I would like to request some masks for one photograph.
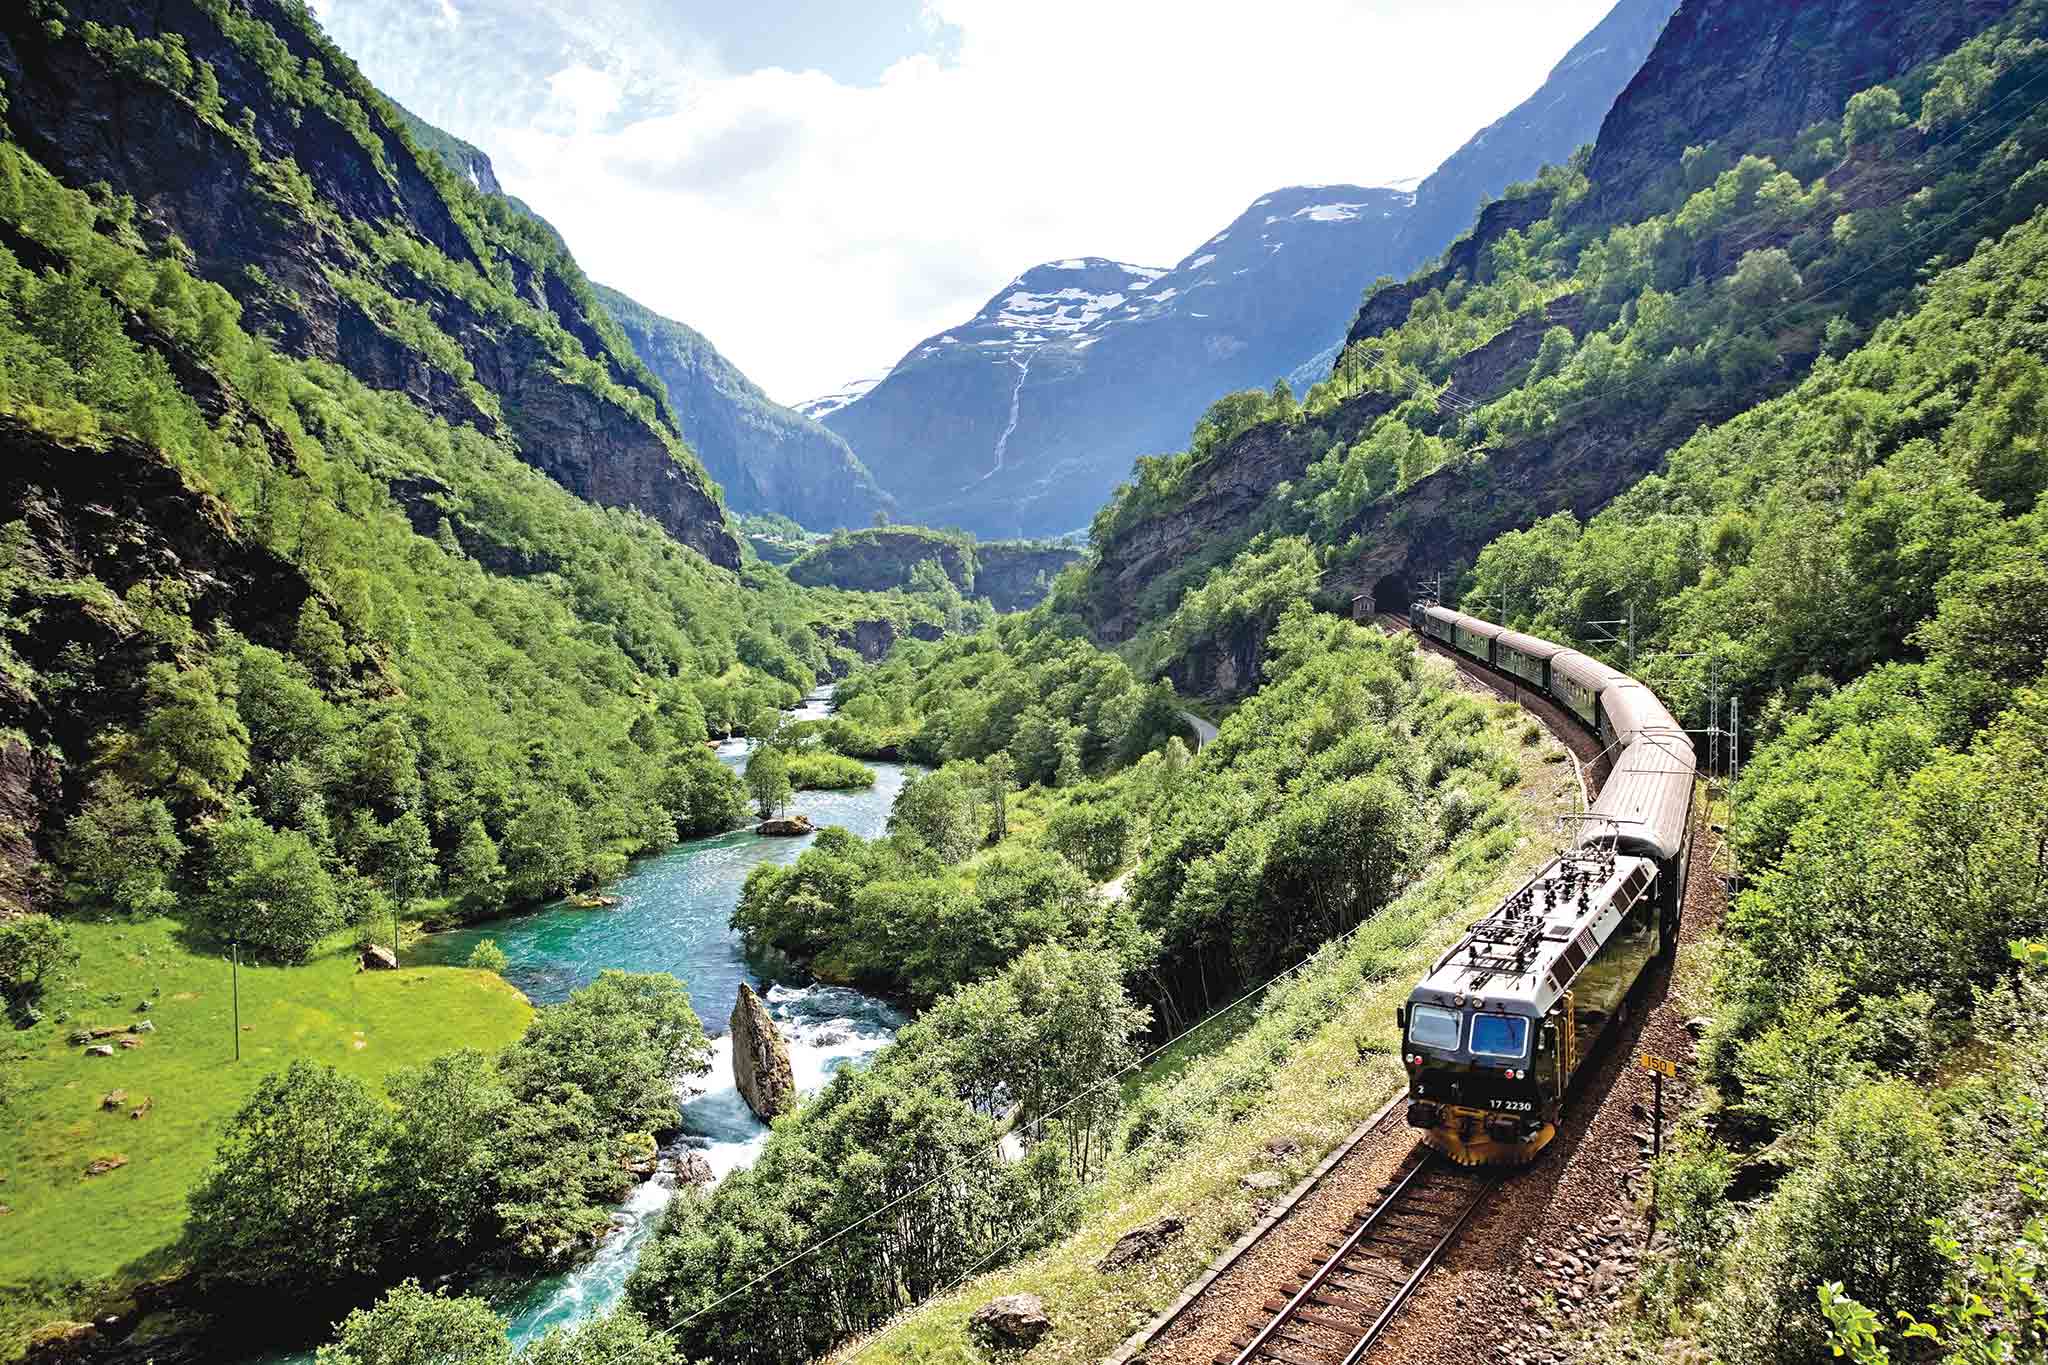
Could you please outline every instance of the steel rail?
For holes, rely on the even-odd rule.
[[[1325,1261],[1233,1358],[1231,1365],[1249,1365],[1297,1317],[1384,1220],[1396,1212],[1404,1195],[1424,1177],[1458,1169],[1440,1155],[1431,1152],[1386,1192],[1358,1227],[1352,1230]],[[1344,1360],[1344,1365],[1354,1365],[1385,1329],[1439,1259],[1500,1177],[1475,1178],[1470,1197],[1407,1278]]]

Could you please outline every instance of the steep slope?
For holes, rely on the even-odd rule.
[[[1155,627],[1174,650],[1201,649],[1205,631],[1221,630],[1235,650],[1263,627],[1214,603],[1260,601],[1257,583],[1283,538],[1302,545],[1333,608],[1359,597],[1399,605],[1440,572],[1453,578],[1494,535],[1564,509],[1586,517],[1648,474],[1699,424],[1723,421],[1797,381],[1825,351],[1838,354],[1904,303],[1922,268],[1951,263],[2040,204],[2048,122],[2029,93],[2042,74],[2043,7],[2031,1],[1940,61],[1925,63],[1935,33],[1952,42],[2012,6],[1929,0],[1901,14],[1858,0],[1804,6],[1832,27],[1861,27],[1860,65],[1905,76],[1845,109],[1858,92],[1827,55],[1763,84],[1749,82],[1781,8],[1725,0],[1692,0],[1661,36],[1651,64],[1693,90],[1746,89],[1742,129],[1793,130],[1745,142],[1747,130],[1702,144],[1655,98],[1618,105],[1590,155],[1485,208],[1477,228],[1431,272],[1376,290],[1361,309],[1336,372],[1298,411],[1275,410],[1194,454],[1141,462],[1131,488],[1096,521],[1096,558],[1078,603],[1101,634],[1118,640]],[[1837,104],[1831,118],[1806,123],[1824,81]],[[1598,166],[1618,167],[1632,193],[1604,187],[1591,176]],[[1603,610],[1621,611],[1626,594],[1618,584]]]
[[[40,1],[0,15],[0,76],[7,88],[6,126],[31,154],[72,185],[104,184],[135,201],[137,227],[155,243],[182,242],[198,275],[232,292],[253,327],[274,333],[288,353],[337,362],[376,388],[406,392],[445,419],[510,437],[525,459],[583,498],[643,511],[715,563],[736,566],[739,552],[712,483],[675,433],[657,383],[621,338],[557,240],[418,150],[402,120],[296,5],[178,1],[145,9],[119,0]],[[247,110],[249,122],[229,122],[227,108]]]
[[[850,443],[911,520],[998,536],[1062,534],[1088,522],[1136,456],[1182,445],[1206,399],[1226,390],[1267,386],[1284,375],[1307,381],[1323,378],[1360,293],[1377,277],[1408,271],[1443,250],[1481,201],[1583,145],[1650,45],[1677,0],[1624,0],[1562,60],[1536,94],[1477,136],[1418,188],[1295,187],[1266,194],[1167,273],[1088,258],[1042,265],[1016,279],[966,325],[921,342],[879,385],[847,402],[820,399],[815,413]]]
[[[735,512],[780,514],[818,530],[867,525],[893,505],[843,438],[809,417],[775,403],[696,330],[655,313],[617,291],[599,285],[596,294],[621,327],[634,350],[665,385],[685,438],[723,489]]]
[[[1417,186],[1414,207],[1401,224],[1395,239],[1393,273],[1405,273],[1423,265],[1472,225],[1474,212],[1517,181],[1529,178],[1546,162],[1555,161],[1594,139],[1616,97],[1636,76],[1680,0],[1621,0],[1551,71],[1542,87],[1517,107],[1472,137]]]
[[[1620,212],[1654,187],[1673,188],[1680,182],[1679,154],[1685,146],[1716,142],[1743,148],[1792,138],[1813,124],[1837,117],[1851,94],[1896,78],[1950,50],[2014,8],[2015,0],[1945,0],[1941,3],[1899,3],[1895,0],[1808,0],[1794,5],[1762,0],[1692,1],[1674,16],[1665,37],[1615,101],[1587,171],[1594,188],[1585,208],[1591,214]]]

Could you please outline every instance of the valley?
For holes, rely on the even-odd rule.
[[[1520,9],[1435,46],[1358,53],[1356,126],[1305,130],[1249,64],[1174,109],[1209,133],[1200,197],[1171,182],[1138,52],[1023,117],[999,64],[1059,14],[808,14],[774,66],[774,17],[330,0],[25,0],[0,19],[0,1358],[32,1365],[687,1365],[691,1362],[1770,1362],[2027,1361],[2048,1352],[2048,1050],[2048,0],[1631,0],[1554,15],[1541,53],[1498,53]],[[1005,169],[1100,111],[1057,175],[949,218],[920,195],[967,172],[873,141],[859,183],[806,159],[905,100]],[[859,381],[807,402],[776,401],[852,315],[819,280],[875,306]],[[1392,1190],[1424,1144],[1485,1169],[1467,1219]],[[507,89],[420,79],[484,47]],[[1447,36],[1436,7],[1396,4],[1359,22]],[[809,235],[792,165],[842,196]],[[1223,102],[1267,147],[1254,156],[1198,121]],[[1180,15],[1172,41],[1231,49],[1228,27]],[[1081,206],[1115,255],[1066,255]],[[376,14],[409,36],[343,47]],[[893,314],[861,292],[892,261]]]

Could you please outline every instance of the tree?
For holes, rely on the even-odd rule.
[[[495,1230],[492,1206],[499,1160],[499,1132],[513,1098],[484,1052],[466,1048],[434,1058],[423,1066],[396,1071],[384,1084],[393,1106],[386,1128],[386,1146],[375,1175],[379,1207],[383,1215],[380,1237],[386,1258],[398,1264],[445,1263],[458,1259],[466,1246],[489,1243]]]
[[[780,749],[766,744],[757,744],[749,755],[745,770],[745,783],[756,805],[760,818],[768,819],[788,803],[792,795],[788,761]]]
[[[299,830],[275,830],[253,816],[238,816],[218,821],[208,832],[199,905],[206,926],[221,942],[238,942],[286,963],[304,961],[324,936],[342,926],[341,906],[333,881],[315,846]]]
[[[474,911],[485,912],[498,908],[504,900],[503,867],[497,846],[492,840],[481,820],[472,820],[465,826],[451,862],[448,887],[464,905]]]
[[[409,1278],[391,1289],[373,1307],[354,1309],[338,1327],[335,1341],[317,1350],[314,1365],[511,1365],[512,1351],[503,1322],[484,1300],[471,1296],[448,1296],[444,1290],[429,1294]]]
[[[699,743],[678,749],[669,758],[658,788],[657,798],[672,817],[679,833],[686,837],[724,832],[745,821],[748,793],[743,778]]]
[[[1014,767],[1007,753],[999,751],[990,756],[985,765],[991,809],[991,840],[999,844],[1008,836],[1008,797],[1014,778]]]
[[[1731,295],[1749,311],[1761,313],[1782,305],[1801,289],[1803,282],[1789,255],[1783,249],[1775,247],[1747,252],[1730,278],[1728,288]]]
[[[176,903],[170,881],[186,852],[168,808],[160,798],[145,797],[115,776],[95,778],[78,812],[67,823],[57,852],[67,899],[82,909],[157,915]]]
[[[408,906],[431,889],[438,875],[430,831],[420,815],[408,810],[386,827],[381,853],[381,878],[384,888],[401,907]]]
[[[149,667],[143,692],[144,721],[138,733],[137,767],[152,782],[170,789],[192,807],[219,808],[247,772],[249,764],[249,733],[235,710],[235,684],[210,667],[180,669],[164,662]]]
[[[1901,98],[1897,91],[1885,86],[1878,86],[1853,94],[1846,103],[1843,121],[1844,140],[1851,150],[1888,141],[1893,132],[1906,123]]]
[[[672,1336],[658,1335],[631,1309],[622,1307],[598,1317],[589,1318],[573,1326],[555,1326],[525,1349],[519,1357],[519,1365],[683,1365],[679,1350]]]
[[[539,791],[506,829],[503,852],[511,894],[521,900],[538,899],[570,890],[586,868],[587,859],[581,826],[576,809],[565,797],[554,791]]]
[[[944,863],[957,863],[967,858],[981,842],[981,831],[976,817],[974,799],[959,777],[942,769],[910,779],[901,789],[892,808],[885,828],[891,836],[902,835],[917,839]]]
[[[36,1017],[35,1005],[53,972],[76,961],[78,956],[63,928],[45,914],[31,913],[0,921],[0,993],[18,1022],[31,1024]]]
[[[610,969],[562,1003],[539,1008],[524,1035],[501,1054],[498,1066],[517,1097],[523,1099],[568,1083],[581,1089],[599,1104],[604,1126],[614,1131],[667,1132],[679,1124],[675,1083],[680,1077],[706,1074],[710,1063],[710,1047],[683,984],[667,973],[635,974]]]
[[[377,1256],[373,1235],[378,1216],[374,1173],[388,1134],[383,1108],[361,1083],[329,1067],[300,1060],[281,1073],[268,1074],[226,1128],[209,1169],[189,1195],[185,1235],[195,1265],[206,1278],[251,1289],[283,1293],[309,1292],[373,1268]]]

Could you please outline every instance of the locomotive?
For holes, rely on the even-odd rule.
[[[1396,1013],[1409,1084],[1408,1124],[1423,1131],[1425,1142],[1463,1165],[1525,1165],[1554,1138],[1571,1084],[1651,963],[1674,954],[1688,868],[1697,764],[1690,738],[1648,687],[1582,653],[1429,602],[1411,608],[1411,624],[1420,633],[1559,702],[1615,755],[1607,780],[1568,847],[1476,924],[1422,978]]]

